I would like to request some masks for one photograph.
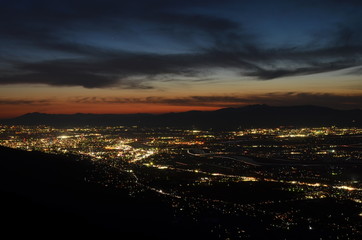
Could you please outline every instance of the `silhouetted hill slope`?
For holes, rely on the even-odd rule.
[[[15,118],[1,121],[1,122],[7,124],[34,125],[51,125],[61,127],[79,126],[90,125],[96,126],[105,125],[134,125],[152,127],[164,127],[207,128],[228,129],[258,127],[269,127],[288,126],[307,127],[330,126],[334,125],[339,126],[362,126],[362,110],[338,110],[329,108],[314,106],[302,106],[276,107],[265,105],[253,105],[239,108],[226,108],[214,111],[193,111],[177,113],[170,113],[157,115],[147,114],[75,114],[71,115],[61,114],[54,114],[32,113]]]
[[[94,166],[85,160],[76,162],[74,158],[37,152],[29,152],[0,147],[0,182],[2,235],[11,234],[12,238],[33,236],[51,239],[55,237],[68,237],[72,236],[91,237],[98,236],[107,237],[114,236],[121,239],[183,239],[192,232],[198,235],[197,227],[176,222],[171,209],[152,193],[144,193],[142,197],[132,198],[123,190],[112,188],[106,188],[99,185],[85,182],[84,178],[90,171],[94,171]]]

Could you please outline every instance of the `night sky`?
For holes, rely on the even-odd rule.
[[[193,110],[211,110],[227,107],[236,107],[254,104],[266,104],[279,106],[292,105],[316,105],[344,109],[362,108],[362,0],[306,0],[300,1],[276,0],[229,1],[201,0],[131,0],[0,0],[0,118],[13,117],[30,112],[59,113],[157,113]]]

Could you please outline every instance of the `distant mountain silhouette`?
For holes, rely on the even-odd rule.
[[[207,129],[211,128],[218,129],[234,129],[239,128],[262,127],[294,126],[299,127],[338,126],[354,126],[358,127],[362,126],[362,110],[358,109],[350,110],[340,110],[323,107],[313,106],[294,106],[280,107],[264,105],[251,105],[246,107],[234,108],[225,108],[214,111],[192,111],[176,113],[157,114],[84,114],[80,113],[74,114],[56,114],[30,113],[11,119],[2,120],[1,124],[28,125],[48,125],[62,127],[85,126],[85,125],[96,126],[108,125],[109,126],[120,125],[131,126],[135,125],[147,127],[167,127],[198,128]]]

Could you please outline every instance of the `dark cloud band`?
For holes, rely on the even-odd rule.
[[[173,76],[168,80],[181,76],[190,81],[195,81],[195,77],[207,78],[213,70],[223,68],[238,72],[242,76],[250,76],[258,80],[269,80],[284,77],[320,73],[360,66],[362,66],[362,27],[359,21],[336,25],[334,30],[324,36],[329,41],[321,41],[310,45],[284,46],[274,47],[260,44],[260,37],[247,31],[252,23],[240,22],[221,14],[217,16],[206,11],[186,11],[193,7],[200,7],[209,4],[220,5],[219,1],[176,1],[171,4],[167,1],[85,1],[57,1],[42,1],[7,1],[0,10],[0,44],[4,46],[11,45],[12,49],[0,47],[0,84],[40,83],[55,86],[82,86],[86,88],[101,88],[119,86],[124,88],[143,89],[152,89],[154,81],[159,81],[159,77],[166,75]],[[143,31],[141,38],[146,40],[151,33],[157,36],[157,40],[165,38],[170,42],[175,42],[185,45],[189,51],[177,53],[154,53],[158,50],[151,51],[119,48],[102,43],[83,43],[74,35],[91,32],[98,36],[111,32],[117,32],[121,35],[131,34],[140,29]],[[351,71],[351,74],[360,74],[362,71]],[[42,57],[34,56],[41,53]],[[319,1],[321,5],[326,1]],[[162,48],[162,43],[158,46]]]
[[[220,108],[227,107],[235,107],[253,104],[263,104],[267,103],[271,105],[308,105],[312,103],[316,105],[343,108],[362,108],[361,101],[362,103],[362,95],[342,95],[326,93],[316,93],[294,92],[272,92],[274,93],[269,93],[257,95],[250,95],[240,96],[236,95],[228,96],[218,96],[214,95],[210,96],[200,96],[178,97],[173,98],[157,97],[135,98],[107,97],[80,97],[69,99],[70,102],[82,104],[158,104],[174,106],[197,106],[220,107]]]

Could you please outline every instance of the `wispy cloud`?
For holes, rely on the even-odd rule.
[[[54,99],[29,99],[11,98],[0,98],[0,105],[38,105],[44,106],[42,105],[48,105],[52,104],[57,101]]]
[[[163,75],[172,75],[176,79],[181,76],[193,81],[197,77],[205,79],[210,75],[211,70],[223,68],[235,71],[242,76],[249,76],[259,80],[270,80],[283,77],[321,73],[358,66],[362,66],[362,27],[358,20],[337,25],[323,36],[322,41],[318,36],[313,44],[290,46],[267,47],[261,44],[261,37],[248,31],[252,23],[240,22],[223,15],[214,15],[205,11],[194,12],[184,10],[194,7],[206,6],[209,1],[173,1],[173,5],[166,1],[111,1],[103,2],[92,0],[86,1],[36,1],[17,3],[13,1],[7,1],[0,10],[1,30],[0,42],[3,46],[12,45],[11,52],[8,48],[0,47],[0,84],[42,83],[54,86],[82,86],[86,88],[101,88],[117,86],[135,89],[153,89],[153,82]],[[109,37],[109,32],[125,36],[137,32],[140,25],[145,36],[141,39],[147,39],[148,35],[157,35],[156,41],[164,37],[169,42],[176,42],[186,46],[190,51],[178,53],[156,53],[122,47],[109,46],[100,40],[92,43],[75,36],[84,33],[93,33],[98,36]],[[22,51],[33,53],[43,52],[43,58],[38,57],[30,58],[22,56]],[[211,1],[214,6],[221,3],[218,1]],[[350,74],[360,74],[360,71],[355,71]],[[318,1],[324,5],[326,1]],[[354,1],[350,4],[358,4]]]
[[[143,98],[133,98],[111,97],[77,97],[69,99],[70,102],[82,104],[133,104],[137,103],[160,104],[174,106],[206,106],[223,108],[224,107],[235,107],[253,104],[267,104],[279,106],[280,105],[311,105],[311,103],[314,105],[327,106],[341,108],[362,108],[362,95],[341,95],[325,93],[286,92],[274,92],[258,95],[252,95],[240,96],[236,95],[228,96],[218,96],[214,95],[208,96],[193,96],[169,98],[152,96]]]

